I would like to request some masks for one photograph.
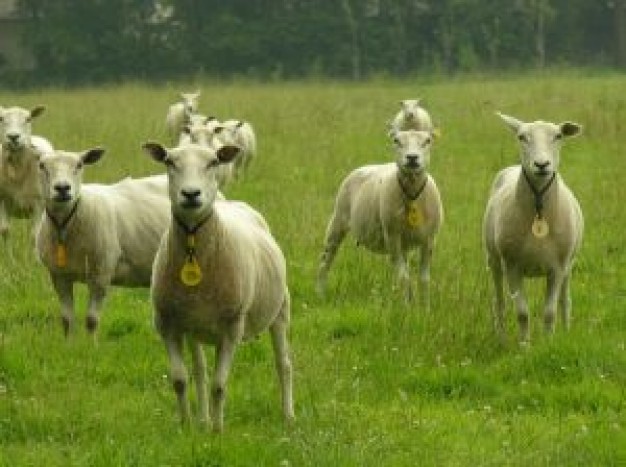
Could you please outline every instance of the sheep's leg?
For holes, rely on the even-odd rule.
[[[199,420],[202,425],[207,425],[209,420],[209,411],[206,375],[206,361],[202,345],[199,341],[188,337],[188,341],[193,360],[193,373],[196,385],[196,391],[198,402],[198,406]]]
[[[527,301],[523,287],[523,277],[521,271],[514,267],[510,267],[506,266],[506,272],[507,280],[511,296],[516,306],[520,336],[520,344],[528,344],[530,336],[529,329],[529,313]]]
[[[433,243],[431,239],[429,239],[421,246],[420,257],[420,274],[421,296],[422,305],[426,311],[430,310],[430,267],[433,251]]]
[[[9,232],[9,220],[8,215],[6,210],[6,206],[4,201],[0,201],[0,234],[6,242],[8,238]]]
[[[402,250],[400,235],[388,235],[386,238],[386,243],[388,246],[392,263],[396,272],[397,281],[400,289],[404,291],[405,301],[407,304],[411,302],[413,298],[413,291],[410,279],[409,269],[406,252]]]
[[[89,293],[89,302],[86,320],[86,327],[89,333],[95,337],[99,322],[99,316],[106,293],[107,288],[104,284],[107,282],[101,280],[88,283]]]
[[[64,334],[67,338],[73,329],[74,319],[74,305],[73,282],[64,276],[55,274],[51,274],[50,276],[54,288],[60,302],[61,308],[62,322]]]
[[[563,279],[561,287],[559,302],[562,322],[565,330],[570,330],[571,312],[571,304],[570,287],[569,288],[570,281],[570,275],[568,272]]]
[[[320,263],[318,270],[316,289],[319,296],[324,296],[326,288],[327,276],[334,259],[339,248],[348,231],[348,223],[334,212],[334,214],[328,226],[324,244],[324,250],[321,256]]]
[[[290,305],[289,295],[288,295],[278,316],[270,328],[270,330],[275,360],[275,365],[281,386],[281,390],[283,414],[286,421],[290,422],[295,419],[293,404],[292,373],[292,366],[290,356],[289,345],[287,335],[287,330],[289,321]]]
[[[226,391],[226,384],[233,360],[236,347],[236,342],[230,337],[223,337],[216,347],[215,372],[211,389],[211,414],[213,421],[213,432],[223,432],[223,416]]]
[[[563,284],[563,274],[559,271],[550,271],[547,276],[547,283],[546,300],[544,310],[544,324],[546,332],[550,334],[554,333],[555,319],[556,316],[557,302],[560,297],[562,284]]]
[[[176,395],[178,404],[180,418],[183,425],[189,424],[190,414],[189,402],[186,395],[186,391],[188,379],[187,371],[185,367],[183,356],[183,336],[179,334],[170,334],[163,337],[169,357],[170,363],[170,377],[172,381],[172,385]]]
[[[490,255],[488,258],[488,266],[491,271],[495,292],[495,297],[493,305],[494,322],[496,330],[499,334],[501,338],[505,338],[505,322],[504,318],[505,306],[503,280],[503,273],[501,261],[499,257]]]

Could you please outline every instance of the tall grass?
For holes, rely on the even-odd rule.
[[[225,434],[216,437],[195,427],[181,431],[170,386],[166,353],[152,326],[147,290],[113,290],[106,302],[97,347],[81,328],[70,341],[63,340],[57,303],[45,271],[34,257],[27,222],[16,222],[0,260],[0,465],[348,465],[623,465],[626,461],[625,407],[626,369],[626,289],[624,147],[626,124],[626,78],[621,76],[540,76],[500,79],[461,79],[427,83],[381,80],[357,84],[334,82],[280,83],[273,84],[196,82],[157,87],[135,83],[109,88],[41,91],[18,95],[0,92],[0,104],[47,105],[48,111],[34,125],[59,148],[75,150],[101,145],[108,149],[100,165],[86,168],[86,179],[108,182],[162,170],[138,149],[145,140],[165,141],[164,113],[178,91],[202,87],[201,111],[212,116],[245,118],[256,127],[260,152],[246,181],[227,189],[227,197],[246,200],[265,215],[287,257],[293,301],[291,340],[294,354],[297,424],[290,430],[282,425],[269,339],[265,336],[239,349],[228,386]],[[532,345],[526,350],[500,344],[493,334],[490,315],[491,289],[480,242],[480,227],[489,184],[499,168],[516,162],[515,140],[494,114],[495,109],[526,119],[571,120],[584,124],[584,135],[567,143],[562,152],[562,174],[581,202],[586,220],[586,238],[573,276],[573,327],[568,334],[559,327],[552,340],[543,335],[539,313],[544,283],[530,283]],[[444,134],[434,149],[431,170],[441,190],[447,216],[434,255],[431,312],[404,306],[392,287],[393,275],[387,259],[356,248],[348,237],[329,276],[329,294],[323,302],[314,295],[313,283],[325,228],[339,182],[353,167],[392,158],[384,130],[402,98],[421,96]],[[85,293],[79,286],[78,316],[84,320]],[[518,329],[510,306],[508,329],[512,338]]]

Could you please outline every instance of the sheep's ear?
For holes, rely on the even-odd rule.
[[[230,162],[237,156],[240,151],[240,147],[233,145],[224,145],[219,148],[216,152],[216,154],[220,163],[226,163]]]
[[[182,128],[182,132],[188,135],[192,134],[191,133],[191,129],[189,124],[184,124]]]
[[[216,126],[213,130],[214,134],[219,134],[225,130],[225,127],[220,125],[221,126]]]
[[[218,119],[214,116],[210,116],[206,117],[206,118],[204,122],[205,124]]]
[[[239,120],[236,125],[236,128],[240,128],[244,125],[244,121]]]
[[[106,150],[102,148],[94,148],[86,151],[81,155],[81,159],[84,164],[88,165],[93,164],[100,160]]]
[[[568,137],[576,136],[582,132],[582,126],[574,122],[567,121],[560,124],[560,129],[563,136]]]
[[[30,116],[32,120],[42,114],[45,110],[45,106],[35,106],[30,112]]]
[[[162,163],[168,158],[167,151],[161,144],[154,142],[147,142],[142,145],[142,149],[143,149],[145,153],[152,157],[156,161]]]
[[[512,129],[516,132],[518,131],[523,122],[513,117],[498,112],[495,113]]]

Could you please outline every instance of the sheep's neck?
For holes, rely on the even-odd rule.
[[[534,205],[536,214],[539,218],[543,218],[544,198],[546,194],[552,185],[556,177],[556,172],[553,172],[552,176],[550,179],[542,188],[538,189],[532,182],[532,181],[524,169],[522,168],[523,176],[534,197]]]
[[[419,174],[415,175],[411,174],[404,174],[400,171],[398,171],[397,179],[401,190],[404,196],[407,200],[412,202],[419,198],[426,186],[428,178],[425,174]],[[422,184],[417,185],[421,178],[423,178]],[[417,186],[417,190],[413,190]]]
[[[72,207],[68,215],[60,220],[46,207],[45,211],[47,216],[56,230],[57,238],[56,254],[55,252],[57,266],[62,268],[67,265],[67,227],[69,223],[75,215],[77,211],[80,199],[78,198]]]

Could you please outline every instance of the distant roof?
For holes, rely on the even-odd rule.
[[[18,0],[0,0],[0,19],[13,18],[17,18],[17,8]]]

